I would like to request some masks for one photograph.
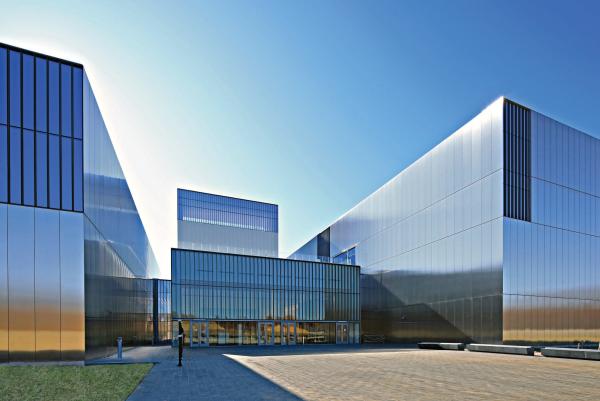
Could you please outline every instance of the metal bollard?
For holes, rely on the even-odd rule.
[[[117,340],[117,357],[120,361],[122,358],[122,337],[118,337]]]

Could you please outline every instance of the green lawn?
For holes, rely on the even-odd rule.
[[[0,366],[0,400],[103,400],[125,400],[131,393],[151,368],[153,364],[132,364],[128,365],[67,366]]]

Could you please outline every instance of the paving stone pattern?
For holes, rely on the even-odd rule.
[[[160,363],[155,366],[129,400],[296,400],[545,400],[600,400],[600,362],[458,351],[445,351],[376,347],[297,346],[293,347],[216,347],[205,349],[186,350],[184,368],[176,368],[176,351],[167,347],[161,350]],[[141,355],[149,351],[157,359],[156,347],[148,351],[135,349]]]

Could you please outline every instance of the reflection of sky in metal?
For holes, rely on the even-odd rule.
[[[90,222],[107,242],[111,244],[115,251],[135,276],[142,277],[154,277],[159,275],[159,268],[144,227],[110,138],[86,74],[84,76],[84,212]]]

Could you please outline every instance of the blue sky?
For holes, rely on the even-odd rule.
[[[593,135],[600,137],[600,1],[303,1],[86,2],[58,1],[46,2],[1,2],[0,41],[84,63],[164,275],[169,276],[169,248],[176,245],[176,187],[184,187],[280,204],[280,253],[284,257],[404,168],[502,94]]]

